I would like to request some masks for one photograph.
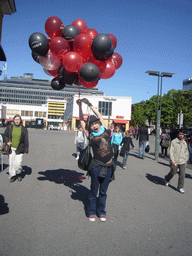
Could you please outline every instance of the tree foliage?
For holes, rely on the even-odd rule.
[[[177,126],[178,116],[181,110],[183,114],[183,126],[186,127],[192,127],[192,92],[188,91],[176,90],[170,90],[168,93],[163,95],[161,99],[159,98],[160,103],[161,101],[161,127],[164,128],[172,128]],[[136,125],[140,125],[142,121],[148,121],[149,125],[154,124],[156,124],[157,108],[157,104],[158,100],[157,96],[153,96],[150,100],[148,100],[143,103],[138,103],[133,105],[132,116],[131,121]]]

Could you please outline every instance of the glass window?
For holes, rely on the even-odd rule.
[[[100,102],[99,100],[99,108],[98,109],[101,114],[101,115],[110,116],[111,116],[112,108],[112,102]]]

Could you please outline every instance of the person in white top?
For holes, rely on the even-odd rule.
[[[84,149],[85,142],[86,138],[82,128],[80,125],[78,128],[78,130],[75,134],[75,138],[76,152],[76,160],[80,159],[79,158],[79,155],[81,150]]]

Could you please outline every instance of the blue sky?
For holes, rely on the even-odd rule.
[[[12,76],[21,76],[25,73],[33,73],[35,78],[50,79],[51,77],[45,74],[42,67],[33,60],[31,56],[31,51],[28,44],[28,40],[31,34],[35,32],[40,32],[47,36],[45,30],[45,23],[48,18],[52,16],[56,16],[62,20],[64,26],[69,25],[77,18],[84,20],[89,28],[94,28],[100,33],[110,33],[115,35],[117,39],[117,45],[115,52],[119,53],[123,58],[123,63],[111,79],[101,79],[97,86],[101,90],[107,95],[112,96],[123,96],[132,97],[132,102],[136,103],[143,100],[147,100],[157,93],[157,86],[158,78],[144,73],[148,70],[175,73],[173,78],[163,78],[163,93],[167,93],[170,89],[182,89],[182,81],[187,78],[192,77],[192,50],[191,21],[192,1],[188,0],[115,0],[82,0],[59,0],[55,1],[49,0],[41,0],[37,1],[31,0],[23,1],[15,0],[17,12],[10,16],[5,14],[3,21],[2,35],[1,44],[6,54],[7,60],[7,75],[9,79]],[[1,62],[0,69],[2,69],[4,62]]]

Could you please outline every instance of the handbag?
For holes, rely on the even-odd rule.
[[[1,153],[7,155],[11,154],[10,153],[11,145],[7,145],[4,141],[3,146],[1,150]]]
[[[168,148],[169,146],[169,142],[170,141],[166,140],[163,145],[163,146]]]
[[[121,157],[124,157],[125,153],[126,149],[125,151],[126,147],[127,144],[124,144],[121,149],[120,154]]]
[[[145,148],[145,152],[148,153],[150,149],[149,143],[147,141],[147,144]]]
[[[2,148],[1,149],[1,153],[7,155],[9,155],[11,150],[11,145],[7,145],[6,141],[5,143],[4,141]],[[11,129],[9,126],[9,142],[11,139],[11,134],[10,136]]]
[[[85,149],[81,150],[80,153],[78,161],[78,167],[83,170],[88,171],[89,166],[92,160],[91,148],[89,144]]]

